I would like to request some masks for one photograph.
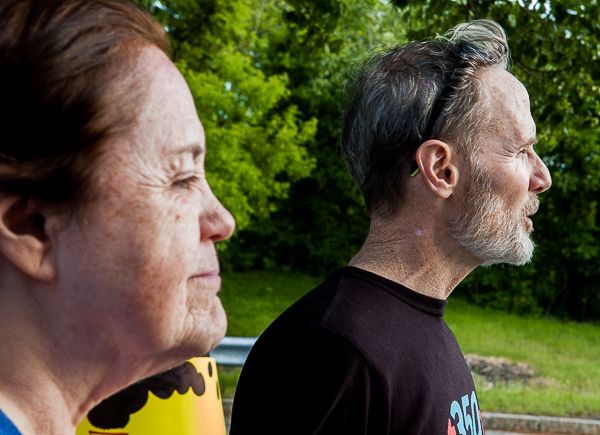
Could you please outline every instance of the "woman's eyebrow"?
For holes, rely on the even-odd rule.
[[[183,154],[190,153],[193,155],[194,160],[205,152],[204,147],[202,147],[199,143],[196,143],[192,144],[177,148],[173,149],[171,153],[169,154],[175,155],[179,155]]]

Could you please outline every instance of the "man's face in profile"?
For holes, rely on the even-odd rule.
[[[532,257],[534,245],[530,237],[533,227],[530,217],[536,212],[539,204],[537,195],[550,187],[551,179],[547,168],[532,148],[536,140],[536,128],[530,112],[528,95],[523,85],[509,73],[499,68],[489,68],[482,73],[483,98],[488,99],[492,112],[492,121],[488,129],[480,135],[478,151],[470,160],[470,173],[466,182],[461,210],[453,226],[454,235],[460,243],[485,265],[504,263],[519,265],[527,263]]]

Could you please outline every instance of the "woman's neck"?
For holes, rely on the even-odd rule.
[[[100,363],[93,365],[84,364],[90,340],[80,342],[83,353],[77,352],[75,343],[63,326],[52,320],[61,317],[52,312],[33,296],[34,292],[24,288],[7,287],[3,285],[0,289],[0,400],[0,408],[15,425],[23,435],[45,434],[52,435],[74,434],[78,423],[98,400],[94,395],[97,384],[110,373],[110,364]]]
[[[0,395],[0,408],[15,425],[23,435],[64,435],[75,434],[77,425],[86,416],[90,409],[103,399],[136,381],[166,369],[187,358],[187,352],[171,349],[143,356],[138,353],[127,354],[112,343],[106,332],[98,324],[77,319],[74,312],[69,322],[69,314],[48,307],[54,305],[61,307],[64,303],[36,300],[28,290],[22,288],[18,291],[2,287],[0,291]]]
[[[48,364],[47,356],[39,343],[39,339],[25,323],[16,318],[19,310],[6,310],[6,305],[0,307],[0,367],[0,408],[20,431],[23,435],[46,434],[65,434],[74,433],[73,411],[69,405],[70,401],[62,385],[58,385],[58,379]]]

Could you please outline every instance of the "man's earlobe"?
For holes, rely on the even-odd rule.
[[[441,198],[449,198],[455,189],[458,177],[457,167],[453,164],[453,153],[452,149],[447,143],[437,140],[428,140],[421,145],[416,153],[416,161],[422,174],[422,178],[435,195]]]
[[[24,273],[35,279],[48,282],[55,277],[55,266],[50,256],[50,240],[47,230],[46,218],[34,200],[23,196],[13,195],[0,195],[0,252],[8,260]]]

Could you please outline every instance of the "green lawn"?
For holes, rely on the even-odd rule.
[[[600,418],[600,326],[596,325],[554,321],[550,319],[534,317],[524,317],[491,310],[486,310],[459,300],[450,298],[447,310],[446,321],[455,333],[464,353],[475,353],[480,355],[502,357],[518,362],[524,362],[536,369],[536,375],[546,379],[543,386],[515,384],[490,386],[483,378],[476,379],[482,409],[491,411],[553,415],[586,416]]]
[[[536,317],[523,317],[481,308],[451,297],[447,308],[446,321],[455,333],[464,353],[473,353],[485,356],[504,357],[516,362],[524,362],[535,368],[537,376],[545,378],[540,384],[491,384],[481,377],[475,379],[482,410],[515,413],[526,413],[542,415],[577,416],[600,418],[600,325],[581,324]],[[228,336],[257,336],[286,308],[322,280],[304,275],[265,272],[223,273],[223,288],[220,295],[228,314],[229,323]],[[240,369],[221,368],[219,374],[224,396],[232,396]]]
[[[228,336],[259,336],[276,317],[307,292],[320,283],[321,279],[299,274],[288,274],[257,271],[244,273],[222,273],[223,284],[220,296],[228,315]],[[232,367],[219,367],[219,379],[223,396],[232,398],[241,369]]]
[[[244,273],[222,273],[223,282],[220,297],[227,312],[229,324],[227,334],[229,336],[259,336],[283,311],[306,293],[319,284],[323,280],[299,274],[288,274],[257,271]]]

